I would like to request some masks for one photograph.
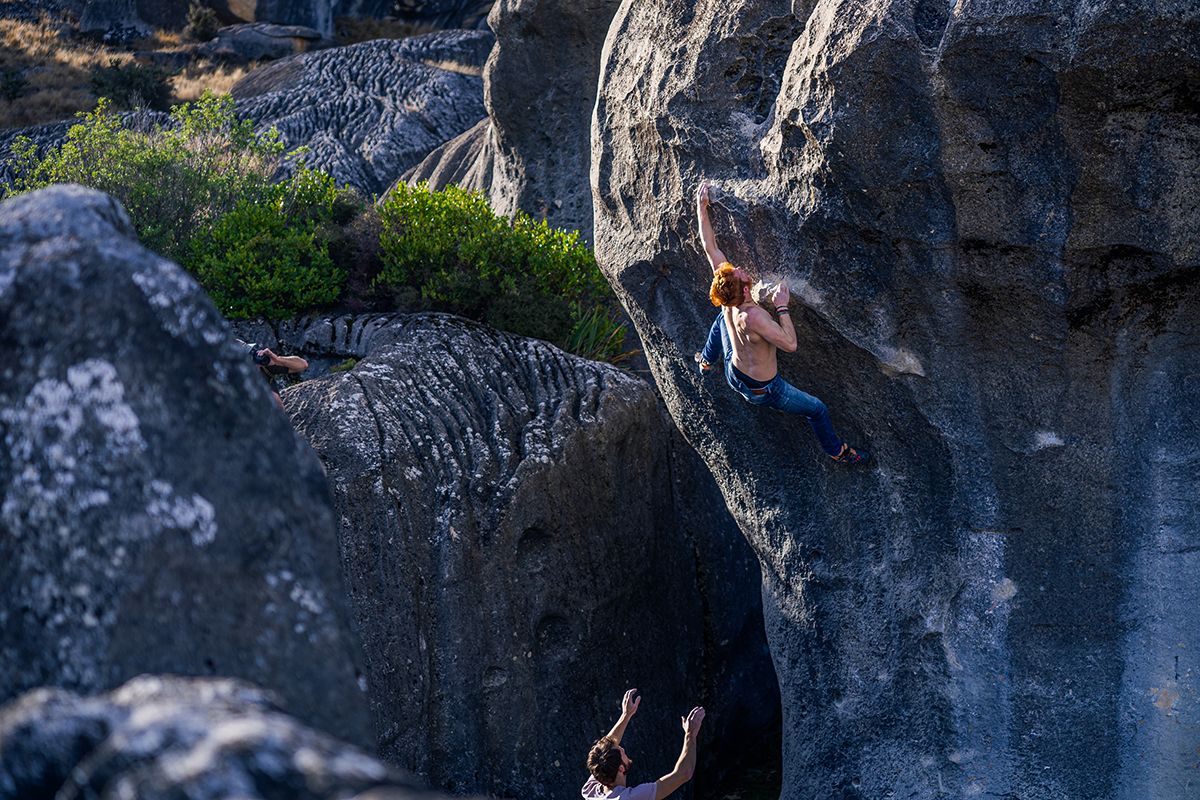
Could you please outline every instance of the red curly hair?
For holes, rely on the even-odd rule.
[[[715,272],[710,289],[710,300],[714,306],[737,306],[743,301],[745,281],[734,275],[735,268],[730,262],[723,262]]]

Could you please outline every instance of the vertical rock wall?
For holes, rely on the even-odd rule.
[[[1194,499],[1200,430],[1194,419],[1200,252],[1200,10],[1186,2],[754,2],[660,2],[622,4],[607,38],[592,135],[597,254],[635,320],[669,409],[711,468],[763,566],[768,630],[781,683],[785,723],[785,797],[1191,797],[1197,791],[1200,667],[1200,535]],[[839,429],[877,454],[870,471],[839,471],[822,460],[804,421],[746,405],[718,380],[701,383],[690,362],[714,313],[704,297],[709,274],[695,231],[692,197],[702,177],[715,182],[713,215],[722,249],[737,263],[787,279],[792,288],[800,349],[780,359],[785,378],[828,401]]]

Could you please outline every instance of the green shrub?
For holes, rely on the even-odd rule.
[[[93,90],[97,96],[111,100],[118,107],[124,109],[146,108],[161,111],[167,111],[171,98],[171,88],[168,82],[169,74],[160,67],[133,62],[122,64],[113,58],[107,67],[97,68],[91,80]]]
[[[72,128],[63,144],[40,155],[30,139],[18,140],[14,147],[15,191],[28,191],[55,183],[72,182],[103,190],[123,202],[144,245],[190,269],[223,312],[231,317],[282,316],[338,301],[345,283],[345,271],[334,266],[329,243],[339,235],[338,223],[350,220],[364,201],[337,190],[331,177],[298,166],[290,178],[272,184],[286,154],[276,132],[256,134],[251,122],[236,119],[232,98],[207,94],[197,102],[174,108],[169,123],[140,131],[126,127],[105,100]]]
[[[207,42],[213,39],[221,26],[215,10],[204,3],[193,0],[189,6],[187,14],[187,23],[184,29],[184,33],[188,38],[200,42]]]
[[[124,204],[143,242],[153,250],[178,261],[188,253],[188,242],[199,229],[207,226],[240,202],[265,198],[285,153],[276,131],[256,135],[251,122],[236,119],[232,98],[207,94],[198,101],[173,108],[169,124],[138,131],[125,126],[108,101],[102,100],[93,112],[81,115],[81,122],[71,128],[64,143],[41,154],[29,138],[20,138],[13,144],[12,172],[15,178],[10,192],[26,192],[56,183],[73,182],[105,191]]]
[[[29,88],[28,82],[21,69],[0,69],[0,98],[11,102],[17,100],[26,94]]]
[[[332,178],[322,173],[302,169],[286,182],[272,186],[264,197],[244,200],[191,240],[189,253],[183,264],[198,278],[222,313],[231,318],[279,318],[338,301],[345,282],[345,271],[335,266],[329,254],[329,241],[333,234],[337,191]]]
[[[609,326],[620,327],[601,303],[612,295],[590,251],[578,241],[578,233],[557,230],[520,212],[512,222],[493,213],[483,194],[452,186],[441,192],[432,191],[423,183],[412,188],[400,183],[379,208],[382,220],[381,248],[383,267],[375,282],[399,297],[418,294],[427,306],[465,315],[518,334],[545,339],[565,348],[597,342],[579,333],[582,325],[598,326],[600,318],[607,318]],[[624,337],[610,331],[607,349],[619,347]]]

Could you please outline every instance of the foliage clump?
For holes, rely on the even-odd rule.
[[[107,192],[123,203],[144,245],[190,269],[226,315],[233,317],[262,316],[277,318],[337,301],[346,277],[329,256],[339,195],[330,177],[298,166],[284,181],[274,182],[287,155],[276,131],[257,133],[250,121],[236,118],[232,98],[205,94],[199,101],[174,107],[168,122],[128,127],[105,100],[72,127],[64,143],[41,154],[33,141],[21,137],[13,145],[14,192],[29,191],[56,183],[77,183]]]
[[[93,74],[91,80],[92,89],[98,97],[105,98],[120,109],[148,109],[164,112],[169,108],[172,96],[169,73],[159,67],[132,61],[124,63],[112,58],[107,65],[97,69]]]
[[[221,26],[215,10],[204,3],[193,0],[189,6],[187,14],[187,23],[184,29],[185,36],[194,41],[207,42],[213,39]]]
[[[483,194],[451,186],[438,193],[422,183],[412,187],[400,183],[380,206],[382,269],[374,282],[392,292],[403,304],[419,300],[427,306],[481,320],[494,327],[546,340],[590,358],[610,359],[621,353],[624,329],[611,312],[612,295],[589,249],[579,241],[578,233],[558,230],[519,211],[513,220],[494,214]]]

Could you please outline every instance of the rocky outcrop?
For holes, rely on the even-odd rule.
[[[220,0],[212,5],[226,15],[243,22],[261,22],[285,25],[296,25],[316,29],[325,37],[331,37],[333,33],[333,24],[337,11],[337,0]]]
[[[472,126],[484,115],[480,69],[493,40],[487,31],[452,31],[399,40],[380,40],[286,58],[254,71],[233,88],[239,112],[255,120],[260,128],[277,127],[289,148],[306,147],[305,163],[369,194],[377,194],[436,147]]]
[[[292,800],[385,800],[434,800],[440,796],[423,790],[411,778],[347,744],[306,727],[282,711],[277,697],[238,680],[141,676],[107,694],[84,698],[60,689],[38,689],[0,709],[0,796],[9,800],[50,800],[79,797],[133,797],[143,800],[174,800],[178,798],[288,798]]]
[[[458,318],[435,314],[340,317],[284,324],[273,330],[240,326],[239,336],[307,356],[320,376],[282,393],[294,423],[322,457],[333,489],[342,538],[342,563],[356,617],[383,757],[454,791],[474,790],[497,796],[572,796],[583,782],[586,747],[613,723],[622,691],[637,686],[647,699],[626,740],[643,780],[669,770],[679,746],[677,714],[698,701],[710,707],[702,775],[712,781],[749,750],[758,749],[776,716],[779,701],[761,627],[756,563],[719,502],[715,489],[677,440],[650,385],[617,369],[567,355],[545,343],[500,333]],[[329,363],[360,356],[349,372],[327,372]]]
[[[78,29],[81,34],[99,37],[110,42],[124,42],[140,38],[150,33],[150,28],[138,15],[135,0],[89,0],[80,17]]]
[[[0,476],[0,663],[0,699],[46,684],[85,692],[104,690],[146,671],[241,677],[275,690],[301,719],[360,744],[373,740],[337,563],[336,531],[325,477],[310,448],[296,436],[210,301],[183,270],[140,247],[124,209],[104,194],[74,186],[58,186],[0,203]]]
[[[765,2],[625,4],[609,32],[593,139],[597,255],[639,327],[656,379],[677,422],[708,463],[763,566],[765,614],[784,699],[785,797],[1190,797],[1196,792],[1195,754],[1178,743],[1198,739],[1200,522],[1193,496],[1200,435],[1195,419],[1200,226],[1189,199],[1200,195],[1200,16],[1190,3]],[[843,472],[822,461],[803,421],[747,406],[718,382],[701,384],[687,356],[699,345],[713,313],[703,294],[709,272],[695,232],[691,199],[701,178],[715,181],[717,238],[733,261],[786,278],[792,287],[800,349],[780,359],[783,376],[829,403],[837,427],[875,451],[875,467]]]
[[[197,48],[197,52],[209,57],[246,62],[278,59],[318,48],[325,44],[319,31],[304,26],[280,25],[265,23],[245,23],[221,28],[213,40]]]
[[[611,0],[547,4],[532,0],[500,0],[488,19],[497,41],[483,73],[488,119],[436,150],[403,177],[411,184],[424,179],[439,190],[450,183],[486,192],[495,211],[510,216],[522,210],[557,227],[579,230],[584,241],[591,242],[593,211],[589,176],[590,162],[589,131],[604,36],[620,2]]]

